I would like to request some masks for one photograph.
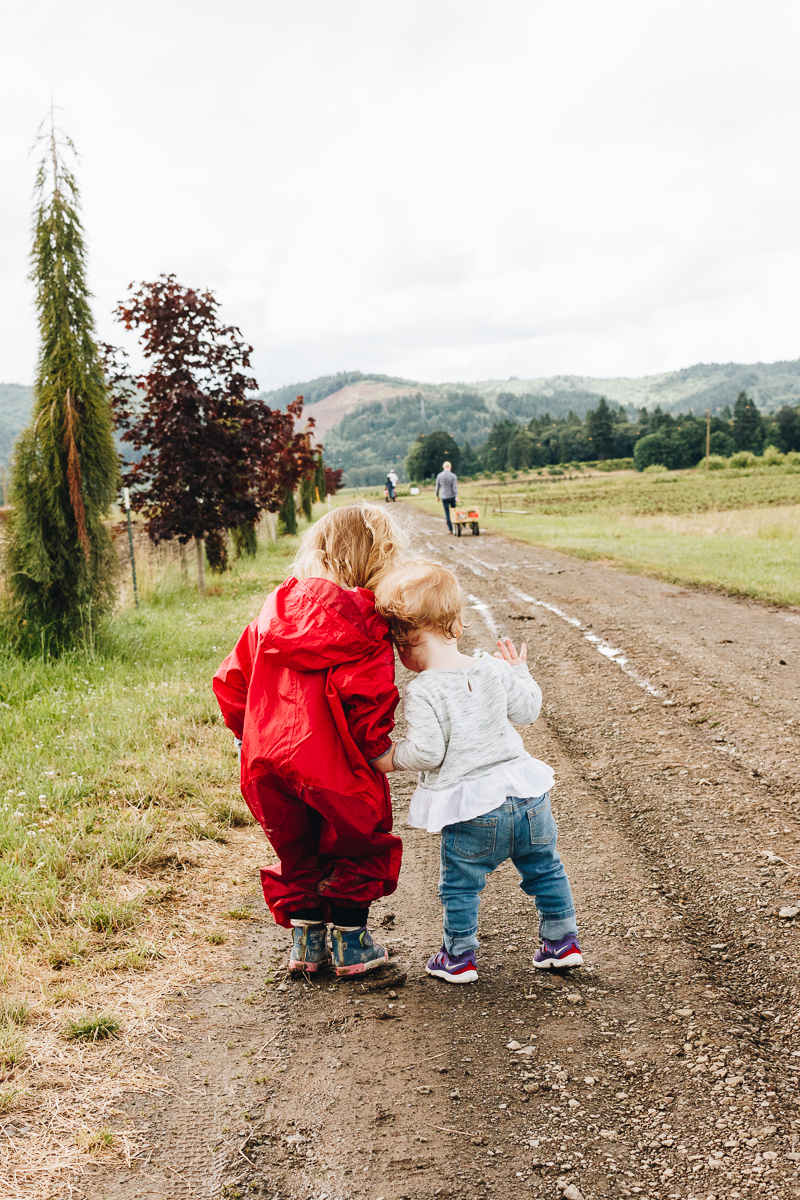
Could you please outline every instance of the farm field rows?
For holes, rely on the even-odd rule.
[[[602,477],[560,479],[550,482],[467,483],[461,486],[461,506],[476,505],[481,515],[481,527],[542,547],[555,549],[583,558],[608,560],[631,572],[639,572],[682,584],[703,585],[782,604],[800,604],[800,473],[732,472],[673,472],[653,476],[624,473]],[[430,487],[407,501],[429,514],[442,513]]]

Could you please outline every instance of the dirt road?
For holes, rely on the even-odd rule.
[[[703,1197],[800,1196],[800,1002],[795,918],[800,912],[799,762],[800,614],[670,586],[494,537],[450,539],[437,519],[409,513],[419,548],[456,568],[475,618],[465,648],[491,649],[497,633],[525,639],[546,700],[541,720],[524,734],[529,750],[555,767],[560,846],[575,890],[587,967],[565,978],[533,972],[534,915],[510,865],[495,872],[483,896],[479,983],[459,989],[424,976],[425,957],[440,944],[437,837],[402,828],[412,781],[393,777],[396,819],[406,845],[399,893],[374,908],[374,920],[393,952],[395,986],[292,982],[283,973],[289,938],[267,921],[254,887],[253,920],[242,937],[237,968],[221,983],[201,983],[169,1004],[171,1021],[185,1039],[156,1068],[172,1080],[169,1090],[131,1099],[126,1116],[144,1146],[127,1167],[74,1181],[91,1200],[169,1197],[175,1200],[261,1195],[282,1200],[393,1200],[441,1197]]]

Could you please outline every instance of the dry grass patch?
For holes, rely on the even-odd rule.
[[[687,515],[667,515],[639,516],[634,519],[636,525],[649,529],[661,529],[668,533],[704,537],[723,537],[758,538],[764,540],[791,541],[800,538],[800,504],[736,510],[726,510]]]
[[[125,1093],[172,1090],[171,1080],[143,1063],[168,1059],[171,1046],[183,1040],[183,1033],[169,1021],[166,998],[233,967],[236,935],[206,933],[224,924],[230,911],[253,913],[243,905],[257,888],[258,868],[275,860],[259,829],[231,829],[228,845],[207,842],[198,848],[196,866],[159,880],[129,875],[125,890],[136,895],[141,946],[113,952],[100,940],[79,962],[53,971],[34,958],[19,961],[13,1001],[7,1002],[21,1024],[3,1026],[14,1060],[5,1072],[0,1091],[0,1195],[18,1200],[42,1200],[60,1193],[69,1181],[79,1186],[85,1163],[99,1156],[129,1164],[148,1152],[144,1134],[124,1119],[118,1104]],[[136,953],[143,954],[137,969],[121,958]],[[111,1141],[95,1137],[102,1129],[111,1133]],[[231,949],[221,947],[231,938]]]

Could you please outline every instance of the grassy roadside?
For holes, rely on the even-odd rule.
[[[544,481],[536,477],[505,481],[485,480],[460,485],[461,506],[478,506],[482,528],[532,544],[584,558],[610,561],[628,571],[656,576],[674,583],[712,586],[732,594],[750,596],[784,605],[800,604],[800,472],[780,467],[750,471],[674,472],[650,475],[628,472]],[[403,487],[399,498],[439,517],[443,513],[430,488],[424,488],[418,497],[407,496]]]
[[[203,603],[176,567],[166,568],[139,611],[127,605],[113,617],[96,650],[51,661],[27,661],[0,654],[0,903],[3,919],[0,935],[0,980],[5,990],[40,970],[56,971],[92,960],[95,971],[140,968],[160,951],[142,936],[143,910],[163,889],[161,876],[179,863],[191,843],[225,840],[227,829],[250,820],[238,796],[235,755],[209,685],[214,670],[271,588],[285,576],[294,548],[294,541],[284,538],[277,547],[262,546],[256,559],[239,560]],[[147,883],[124,899],[131,876]]]
[[[286,537],[276,546],[262,545],[256,558],[240,560],[220,579],[210,576],[207,600],[198,600],[190,557],[188,577],[182,574],[177,556],[139,546],[142,607],[136,611],[123,581],[123,603],[93,650],[51,661],[24,661],[0,649],[0,1119],[5,1140],[0,1151],[0,1195],[28,1200],[50,1197],[87,1156],[130,1158],[138,1133],[115,1127],[113,1106],[121,1093],[169,1086],[142,1066],[142,1046],[150,1041],[179,1042],[183,1034],[166,1021],[160,997],[189,981],[229,967],[238,923],[251,916],[246,901],[270,853],[239,796],[236,754],[211,691],[211,675],[268,593],[287,573],[297,542]]]

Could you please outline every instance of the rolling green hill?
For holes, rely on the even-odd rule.
[[[582,418],[604,395],[612,406],[622,406],[632,419],[643,408],[671,413],[719,414],[727,406],[732,407],[740,391],[747,391],[765,413],[800,403],[800,361],[765,364],[699,364],[683,370],[649,377],[604,379],[574,376],[436,385],[419,384],[415,390],[382,378],[379,396],[377,377],[348,378],[339,390],[320,395],[312,410],[327,462],[344,470],[346,484],[368,486],[380,483],[392,464],[400,471],[409,447],[421,430],[446,429],[462,447],[467,440],[474,448],[484,442],[492,424],[505,417],[523,423],[546,415],[565,419],[571,412]]]
[[[0,384],[0,462],[7,470],[14,441],[21,430],[28,423],[32,402],[32,387],[18,384]]]
[[[429,384],[386,375],[342,372],[260,393],[272,407],[283,407],[298,394],[303,394],[319,441],[323,442],[328,463],[345,469],[347,483],[370,485],[380,482],[389,466],[401,467],[410,445],[421,429],[446,429],[460,445],[467,441],[474,447],[483,443],[491,425],[504,416],[523,423],[540,416],[567,417],[570,411],[581,417],[605,395],[610,404],[624,407],[631,417],[640,409],[702,413],[709,407],[713,415],[734,402],[739,392],[746,389],[763,412],[800,404],[800,360],[764,364],[698,364],[681,370],[636,378],[606,378],[567,376]],[[0,384],[0,462],[8,463],[14,439],[28,421],[32,389],[20,384]]]

